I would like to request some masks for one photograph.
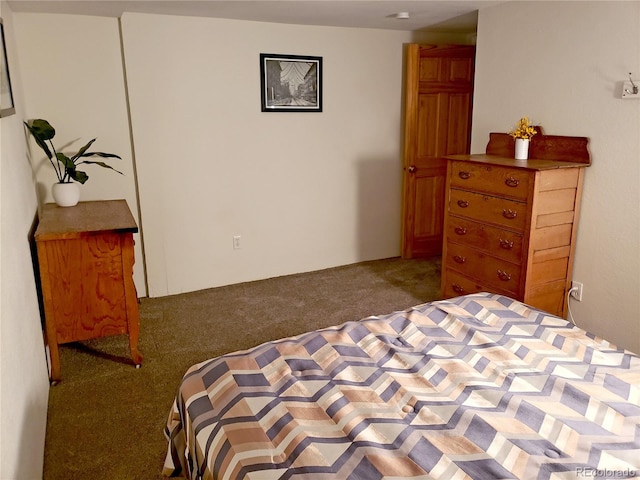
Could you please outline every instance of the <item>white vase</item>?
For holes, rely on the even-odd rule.
[[[528,160],[528,154],[530,139],[515,138],[515,160]]]
[[[61,207],[69,207],[77,205],[80,195],[80,191],[79,184],[73,182],[68,183],[55,183],[52,187],[52,195],[57,205]]]

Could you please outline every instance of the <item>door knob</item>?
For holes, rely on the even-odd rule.
[[[408,167],[409,174],[410,173],[415,173],[417,169],[418,168],[414,165],[412,165]]]

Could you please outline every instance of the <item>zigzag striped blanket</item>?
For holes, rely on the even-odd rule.
[[[247,351],[230,354],[192,366],[183,378],[165,430],[169,445],[163,474],[173,476],[184,475],[192,479],[343,479],[364,480],[408,478],[433,479],[514,479],[632,478],[640,475],[640,357],[581,330],[570,323],[503,296],[483,293],[430,303],[380,317],[373,317],[261,345]]]

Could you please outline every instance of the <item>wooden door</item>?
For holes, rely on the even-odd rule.
[[[407,48],[405,80],[405,121],[403,167],[402,257],[413,258],[440,255],[442,251],[446,164],[444,157],[448,155],[469,153],[470,145],[475,46],[433,45],[410,44]]]

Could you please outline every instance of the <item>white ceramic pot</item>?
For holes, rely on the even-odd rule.
[[[79,184],[74,182],[69,183],[57,183],[52,186],[52,195],[57,205],[61,207],[67,207],[74,206],[79,202],[80,192]]]
[[[515,138],[515,160],[528,160],[528,154],[530,139]]]

